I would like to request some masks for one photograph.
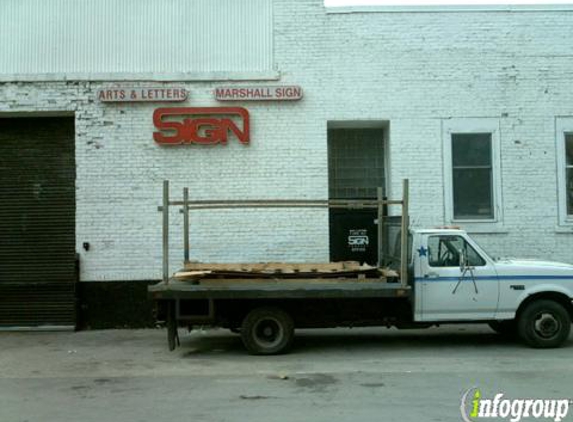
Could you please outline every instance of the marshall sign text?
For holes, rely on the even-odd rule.
[[[302,97],[302,88],[299,86],[268,86],[263,85],[259,86],[231,87],[217,87],[215,90],[215,98],[220,101],[287,101],[300,100]]]
[[[250,140],[250,129],[249,114],[246,109],[239,107],[178,107],[174,108],[157,108],[153,114],[153,123],[158,130],[152,134],[156,143],[163,145],[193,144],[226,144],[229,136],[234,135],[241,144],[248,144]]]

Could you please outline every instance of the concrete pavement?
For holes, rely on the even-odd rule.
[[[485,397],[502,391],[509,397],[573,398],[573,337],[563,349],[535,350],[501,338],[486,327],[465,325],[422,330],[355,329],[313,330],[298,332],[294,350],[288,355],[265,357],[250,356],[243,350],[240,337],[225,330],[198,331],[188,334],[181,330],[181,347],[174,352],[167,352],[165,330],[117,330],[68,333],[0,333],[0,422],[131,421],[333,421],[460,421],[460,400],[464,391],[476,385]],[[573,409],[566,420],[573,420]]]

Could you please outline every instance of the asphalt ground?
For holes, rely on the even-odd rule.
[[[486,326],[461,325],[423,330],[366,329],[307,330],[298,332],[292,353],[278,356],[252,356],[245,353],[239,336],[224,330],[198,330],[189,334],[180,329],[181,347],[171,353],[166,348],[166,330],[112,330],[69,333],[0,333],[0,422],[217,421],[305,421],[369,421],[462,421],[460,406],[463,394],[470,388],[479,388],[483,398],[492,398],[500,392],[507,398],[573,399],[573,336],[563,348],[547,350],[532,349],[494,333]],[[563,420],[573,420],[573,407]]]

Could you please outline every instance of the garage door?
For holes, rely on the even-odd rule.
[[[43,327],[47,326],[74,327],[76,318],[75,305],[76,266],[75,253],[75,172],[74,117],[42,117],[38,118],[0,118],[0,327]]]

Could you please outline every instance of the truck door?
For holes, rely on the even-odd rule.
[[[422,295],[421,306],[421,320],[426,321],[469,320],[482,320],[493,319],[497,308],[499,296],[499,283],[496,271],[486,254],[480,252],[479,247],[468,238],[455,234],[429,234],[422,237],[421,246],[418,250],[419,268],[420,272],[417,276],[416,283],[418,293]]]

